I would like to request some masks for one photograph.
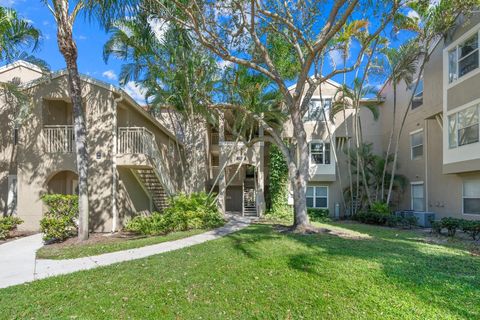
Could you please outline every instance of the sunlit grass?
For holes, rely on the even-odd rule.
[[[271,225],[255,225],[227,237],[188,248],[144,259],[40,281],[25,285],[0,290],[1,318],[71,319],[303,319],[480,319],[480,259],[469,254],[467,250],[446,245],[429,244],[422,241],[420,233],[364,225],[335,223],[320,225],[331,229],[340,228],[360,237],[349,238],[331,234],[298,235],[278,232]]]

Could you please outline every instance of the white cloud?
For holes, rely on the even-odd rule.
[[[45,21],[42,21],[42,25],[45,26],[49,25],[51,23],[47,20],[43,20]]]
[[[334,65],[338,66],[343,64],[343,55],[341,51],[339,50],[333,50],[329,52],[329,56],[331,60]]]
[[[0,0],[0,6],[5,7],[12,7],[19,1],[15,0]]]
[[[85,40],[88,38],[86,36],[82,35],[78,36],[78,39],[81,40]]]
[[[408,17],[412,19],[418,19],[420,18],[419,14],[415,11],[414,10],[410,10],[407,14]]]
[[[169,25],[167,21],[159,19],[153,18],[152,18],[148,20],[148,22],[157,39],[161,42],[163,41],[164,37]]]
[[[146,100],[145,98],[146,90],[140,86],[138,85],[133,81],[129,81],[123,88],[125,92],[129,95],[136,101],[140,104],[145,104]]]
[[[103,71],[102,76],[110,80],[117,80],[118,78],[118,77],[114,71],[112,70],[108,70],[104,72]]]
[[[225,69],[232,66],[234,64],[231,61],[221,60],[217,62],[218,67],[221,69]]]

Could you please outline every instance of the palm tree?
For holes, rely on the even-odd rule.
[[[385,48],[383,51],[387,63],[387,67],[389,70],[389,76],[387,81],[391,83],[393,91],[392,122],[385,158],[387,160],[390,156],[390,152],[392,145],[395,127],[397,112],[397,92],[398,84],[403,81],[407,86],[411,85],[414,79],[413,78],[417,70],[418,62],[418,43],[414,41],[410,41],[398,48]],[[384,161],[384,165],[382,173],[382,180],[380,196],[381,196],[381,201],[384,201],[385,178],[389,161]]]
[[[208,54],[192,40],[189,32],[184,28],[173,23],[164,23],[150,20],[146,15],[140,13],[136,17],[116,21],[110,38],[104,46],[104,58],[107,62],[109,57],[113,56],[126,62],[122,67],[119,83],[124,84],[132,80],[146,89],[146,95],[151,107],[151,111],[155,113],[162,109],[166,109],[176,132],[180,131],[184,142],[186,160],[182,161],[184,190],[188,193],[205,189],[205,179],[200,178],[207,175],[205,153],[198,149],[203,143],[204,135],[198,133],[204,123],[214,121],[211,110],[213,93],[219,78],[217,64],[214,58]],[[164,28],[161,35],[151,26],[155,23],[160,25]]]
[[[77,63],[78,53],[76,43],[73,37],[73,26],[78,16],[82,11],[87,15],[92,16],[96,16],[103,25],[108,27],[113,18],[124,13],[129,7],[130,1],[122,1],[106,0],[102,1],[86,0],[79,0],[72,3],[68,0],[43,0],[48,7],[56,21],[57,27],[57,41],[59,49],[65,60],[67,71],[68,88],[73,108],[75,143],[78,177],[79,217],[79,229],[78,236],[81,241],[88,239],[89,231],[89,207],[88,184],[88,173],[89,163],[87,149],[86,122],[83,108],[82,87]]]
[[[32,47],[34,51],[36,49],[40,35],[40,32],[32,26],[30,22],[20,18],[14,10],[8,8],[0,7],[0,61],[14,59],[23,48]]]

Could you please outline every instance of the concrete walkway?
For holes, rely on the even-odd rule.
[[[46,260],[40,259],[36,260],[36,251],[43,245],[40,234],[9,242],[0,246],[0,288],[3,288],[53,276],[71,273],[78,271],[91,269],[126,261],[134,260],[195,245],[219,238],[226,235],[244,228],[252,222],[252,218],[240,217],[230,217],[228,223],[223,227],[197,235],[173,241],[166,242],[134,249],[120,251],[82,258],[61,260]]]

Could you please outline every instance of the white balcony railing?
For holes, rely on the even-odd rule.
[[[120,127],[118,133],[118,153],[123,154],[145,154],[151,156],[152,154],[153,144],[155,140],[152,132],[147,129],[143,127]]]
[[[75,152],[75,137],[74,130],[72,125],[45,125],[43,129],[43,134],[44,148],[45,152],[50,153],[70,153]]]
[[[169,171],[165,164],[165,160],[155,140],[154,134],[144,127],[120,127],[118,130],[118,154],[145,154],[151,159],[155,171],[166,191],[170,195],[174,193],[174,187],[172,182],[168,173]]]

